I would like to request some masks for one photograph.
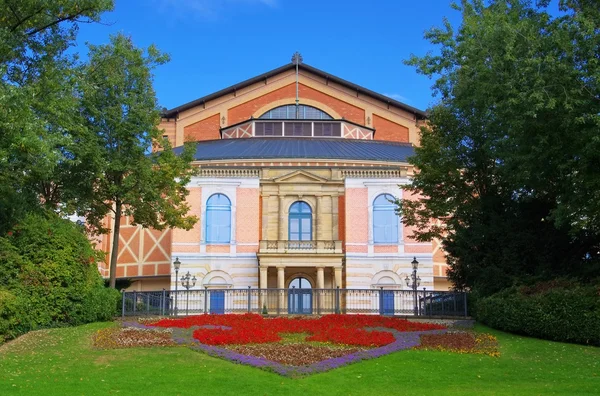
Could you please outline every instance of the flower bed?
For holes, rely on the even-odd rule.
[[[410,322],[406,320],[386,317],[365,315],[328,315],[317,318],[278,318],[266,319],[259,315],[252,314],[242,315],[202,315],[176,319],[163,319],[149,326],[169,328],[182,328],[201,327],[193,332],[193,337],[201,343],[207,345],[238,345],[271,343],[281,341],[281,333],[308,333],[307,341],[329,342],[339,344],[370,347],[384,346],[393,343],[396,338],[388,331],[371,330],[375,328],[391,329],[401,332],[408,332],[445,329],[442,325]],[[205,326],[225,326],[229,329],[217,328],[208,328]]]
[[[461,332],[453,332],[451,333],[422,335],[419,349],[438,350],[447,351],[457,353],[467,353],[484,354],[495,357],[498,357],[500,354],[496,337],[492,335],[483,333]]]
[[[171,332],[165,330],[125,327],[123,328],[112,328],[102,329],[95,333],[92,339],[94,347],[101,349],[112,349],[136,347],[163,346],[171,346],[177,344],[172,338]]]
[[[312,364],[329,359],[342,357],[349,354],[361,351],[366,349],[358,347],[315,345],[304,343],[276,344],[272,343],[270,344],[242,345],[231,345],[226,347],[226,349],[245,355],[268,360],[290,366],[303,366]]]

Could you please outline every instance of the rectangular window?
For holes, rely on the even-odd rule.
[[[341,127],[340,123],[332,122],[334,123],[316,122],[314,124],[314,136],[321,136],[325,137],[332,136],[337,137],[341,136]]]
[[[393,212],[387,211],[373,211],[373,241],[376,243],[398,243],[398,217]]]
[[[311,136],[311,123],[307,122],[285,122],[285,136]]]
[[[255,122],[255,136],[282,136],[282,127],[281,122]]]
[[[231,230],[230,221],[230,211],[211,210],[206,212],[207,232],[206,239],[207,243],[229,243],[230,241]]]

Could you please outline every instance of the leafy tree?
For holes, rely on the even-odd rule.
[[[28,211],[40,209],[40,201],[53,208],[60,200],[60,183],[55,173],[70,162],[66,149],[72,141],[72,135],[78,132],[81,124],[76,118],[78,104],[77,96],[73,94],[78,76],[75,69],[76,56],[66,54],[66,49],[73,43],[80,23],[98,22],[102,12],[113,8],[113,0],[0,0],[0,109],[0,213],[0,232],[6,232]]]
[[[587,277],[600,275],[598,260],[600,248],[600,92],[600,62],[598,56],[600,45],[600,13],[596,2],[588,0],[561,0],[559,15],[553,16],[548,11],[548,0],[534,6],[528,0],[464,0],[453,8],[462,12],[462,23],[456,31],[446,19],[443,27],[429,30],[424,37],[441,48],[438,55],[412,56],[407,63],[415,66],[420,73],[436,79],[433,87],[440,100],[431,110],[428,126],[422,128],[421,144],[411,161],[419,170],[410,188],[423,199],[401,203],[401,211],[407,224],[418,226],[416,236],[422,240],[440,237],[447,252],[451,279],[457,288],[473,288],[484,294],[490,294],[519,280],[550,278],[563,275]],[[432,218],[443,219],[440,225],[430,223]]]
[[[74,168],[73,174],[79,181],[72,196],[76,199],[78,212],[86,217],[89,224],[102,232],[106,231],[104,222],[108,214],[114,215],[112,234],[113,241],[110,262],[110,288],[115,286],[121,216],[130,216],[135,224],[158,229],[169,227],[191,228],[198,218],[188,215],[189,207],[185,200],[188,193],[186,186],[193,172],[192,163],[194,147],[186,145],[177,156],[166,139],[162,139],[158,126],[160,118],[156,97],[152,85],[152,69],[168,60],[167,56],[151,46],[145,50],[136,48],[130,38],[120,34],[112,37],[109,45],[90,46],[90,60],[85,69],[86,81],[82,86],[82,114],[86,121],[87,132],[78,143],[75,155],[81,159],[79,166]],[[152,146],[154,153],[148,152]]]
[[[119,293],[114,290],[106,288],[97,269],[97,262],[102,256],[101,252],[94,249],[82,227],[49,211],[42,215],[38,214],[27,214],[9,234],[0,237],[0,319],[0,342],[7,338],[12,338],[29,330],[67,324],[75,325],[100,320],[110,320],[116,313]]]

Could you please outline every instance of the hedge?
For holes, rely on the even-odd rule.
[[[0,337],[0,343],[31,330],[51,327],[75,325],[96,321],[110,320],[116,313],[120,294],[115,290],[106,288],[97,268],[97,261],[101,255],[93,248],[82,227],[50,213],[45,215],[30,215],[6,235],[0,237],[0,286]]]
[[[549,340],[600,346],[600,289],[596,286],[587,286],[574,284],[549,288],[542,287],[524,288],[518,288],[514,287],[477,301],[476,308],[476,318],[481,322],[494,328],[505,331]]]

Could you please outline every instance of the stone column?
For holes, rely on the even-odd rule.
[[[262,312],[263,308],[267,301],[267,291],[266,291],[268,283],[267,284],[268,274],[268,267],[265,267],[261,266],[260,269],[260,276],[259,283],[260,287],[259,296],[259,312]]]
[[[316,283],[317,285],[317,289],[323,289],[324,287],[324,268],[322,267],[317,267],[317,279]]]
[[[335,269],[334,267],[335,279],[335,285],[333,285],[337,288],[338,287],[342,288],[342,268],[340,267],[336,267]]]
[[[285,267],[277,267],[277,287],[280,289],[284,289],[285,287]]]
[[[265,267],[261,266],[260,269],[260,288],[262,289],[266,289],[267,287],[268,271],[268,267],[264,266]]]
[[[337,195],[333,195],[332,197],[331,195],[332,205],[332,239],[335,240],[339,240],[339,199]]]
[[[318,194],[316,201],[316,205],[315,232],[315,240],[322,240],[323,238],[323,205],[322,196]]]
[[[262,198],[262,215],[261,222],[262,226],[261,233],[261,238],[265,240],[269,240],[268,231],[269,210],[269,206],[268,203],[270,198],[271,197],[267,195],[263,195]]]
[[[277,267],[277,286],[279,290],[278,293],[278,314],[285,312],[288,310],[285,308],[285,291],[282,289],[285,289],[285,267]]]
[[[324,289],[324,268],[320,266],[321,267],[317,267],[317,274],[316,285],[317,289]],[[315,290],[316,296],[317,311],[319,313],[322,309],[324,305],[322,299],[323,301],[323,293],[325,293],[321,290]]]
[[[287,240],[288,238],[286,227],[285,227],[287,223],[286,218],[286,216],[284,206],[284,202],[285,196],[281,195],[279,197],[279,206],[278,211],[279,225],[278,223],[279,229],[279,240]]]

